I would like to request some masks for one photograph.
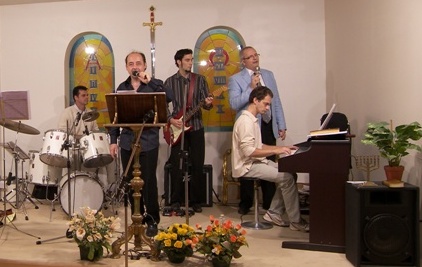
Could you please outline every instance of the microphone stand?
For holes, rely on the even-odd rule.
[[[185,89],[183,97],[183,104],[182,111],[183,109],[182,121],[181,142],[180,157],[180,161],[179,168],[184,178],[185,203],[185,214],[186,224],[190,225],[189,224],[189,188],[188,163],[188,159],[189,155],[187,149],[186,151],[184,145],[185,139],[185,132],[186,114],[187,100],[189,88],[190,81],[188,77],[187,80],[187,84],[185,85]]]

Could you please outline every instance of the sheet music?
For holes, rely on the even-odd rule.
[[[18,155],[19,159],[23,160],[30,159],[30,158],[17,144],[15,147],[15,143],[11,141],[10,141],[6,143],[5,142],[4,146],[7,151],[12,154],[15,153]]]
[[[318,130],[322,130],[326,128],[333,114],[334,110],[336,106],[336,104],[334,103],[331,108],[327,116],[324,121],[321,125]]]
[[[30,116],[29,115],[29,110],[28,91],[7,91],[0,94],[0,100],[3,105],[3,109],[0,113],[0,119],[4,118],[14,120],[28,120]]]

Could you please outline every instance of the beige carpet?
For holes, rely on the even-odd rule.
[[[39,209],[35,209],[34,205],[27,201],[20,209],[16,210],[16,218],[12,224],[0,228],[0,266],[86,266],[126,266],[123,254],[120,259],[113,259],[105,257],[98,262],[94,263],[79,260],[79,251],[75,241],[64,237],[67,228],[66,224],[68,217],[63,211],[59,203],[56,203],[56,211],[51,212],[50,201],[43,199]],[[325,266],[348,267],[352,266],[347,260],[343,254],[286,249],[281,248],[281,241],[286,240],[308,240],[308,234],[292,231],[286,228],[275,227],[269,230],[247,230],[247,239],[250,247],[242,247],[240,251],[244,256],[233,260],[232,266],[256,267],[275,266]],[[205,207],[202,213],[197,213],[188,220],[191,225],[198,223],[204,225],[208,224],[208,215],[218,216],[223,214],[237,223],[241,222],[235,206],[221,206],[216,204],[211,208]],[[165,258],[158,262],[154,262],[144,257],[138,259],[128,259],[128,266],[172,266]],[[203,256],[199,255],[188,259],[181,265],[186,266],[211,266],[210,262],[205,264]],[[177,222],[183,223],[187,221],[185,217],[163,217],[159,227],[166,227],[172,223]],[[124,207],[120,207],[117,214],[124,220]],[[27,211],[29,220],[25,220],[25,215],[23,211],[24,206]],[[243,219],[252,220],[254,215],[243,216]],[[110,216],[111,208],[103,211]],[[133,243],[129,243],[129,249],[133,247]],[[4,202],[0,202],[1,210]],[[41,240],[41,244],[35,244]],[[120,249],[124,250],[124,244]]]

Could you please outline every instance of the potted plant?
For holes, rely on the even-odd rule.
[[[115,231],[120,228],[120,219],[113,216],[109,217],[105,217],[102,212],[98,212],[88,207],[82,207],[80,214],[74,214],[69,222],[67,223],[69,228],[68,231],[71,232],[74,239],[79,246],[81,260],[86,260],[95,261],[100,259],[103,255],[103,247],[107,249],[107,254],[111,249],[111,239]]]
[[[198,241],[194,230],[190,225],[184,224],[174,223],[166,229],[160,231],[154,238],[156,246],[158,251],[163,250],[166,254],[170,262],[175,263],[182,263],[186,257],[189,257],[193,255],[193,250],[195,246]]]
[[[422,138],[422,127],[418,122],[414,122],[397,126],[393,129],[392,123],[382,122],[376,123],[368,123],[368,127],[361,142],[365,144],[377,146],[381,156],[387,159],[389,165],[384,167],[387,176],[387,180],[401,180],[402,175],[404,170],[404,166],[401,166],[401,158],[409,154],[408,149],[414,149],[421,152],[422,151],[422,147],[410,141],[416,141]],[[386,126],[390,125],[390,127]]]
[[[220,220],[216,219],[211,214],[210,219],[211,224],[202,230],[202,226],[198,225],[195,227],[202,232],[198,235],[199,241],[196,247],[196,251],[204,254],[207,260],[212,262],[214,267],[226,267],[230,266],[232,258],[239,258],[242,256],[239,252],[240,247],[248,244],[245,237],[246,231],[242,229],[240,224],[234,225],[231,220],[222,219]]]

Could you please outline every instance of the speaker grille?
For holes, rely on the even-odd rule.
[[[364,253],[365,257],[376,262],[388,262],[392,260],[395,262],[400,262],[404,260],[409,256],[406,252],[410,243],[411,236],[411,230],[408,226],[409,224],[406,219],[393,214],[380,214],[368,219],[364,229],[363,236],[365,244],[367,249]]]

